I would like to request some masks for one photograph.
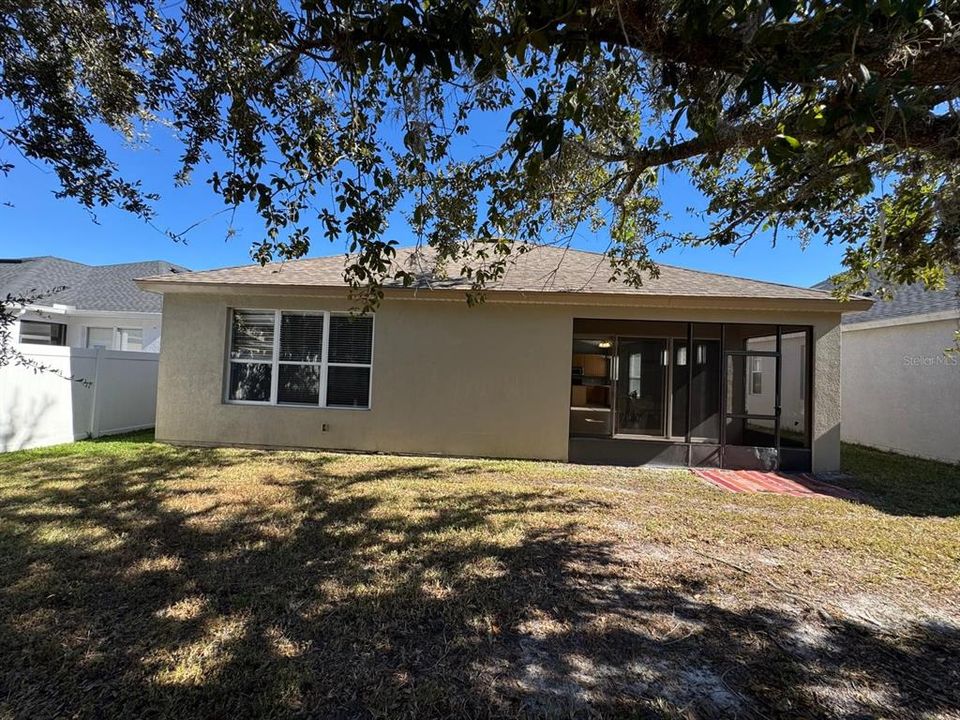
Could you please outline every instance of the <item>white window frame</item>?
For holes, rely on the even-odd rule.
[[[749,380],[750,380],[749,394],[756,396],[763,394],[763,375],[762,362],[760,357],[751,357],[752,363]],[[759,379],[759,390],[756,389]]]
[[[806,401],[807,389],[807,368],[808,358],[807,354],[806,343],[802,343],[800,346],[800,381],[799,396],[801,401]]]
[[[85,325],[83,328],[83,347],[87,349],[92,349],[89,344],[89,333],[91,329],[98,330],[107,330],[111,331],[111,346],[107,350],[113,351],[136,352],[144,352],[145,342],[146,328],[140,326],[128,325],[124,326],[110,325]],[[141,350],[125,350],[123,347],[123,331],[139,331],[141,335]]]
[[[145,334],[143,327],[129,326],[120,326],[115,329],[115,339],[116,349],[127,352],[142,352],[145,344],[144,339]],[[126,331],[128,335],[132,331],[138,331],[140,334],[140,350],[128,350],[123,347],[124,343],[124,331]]]
[[[16,342],[21,344],[38,345],[42,345],[56,347],[68,346],[68,324],[46,319],[40,318],[23,318],[19,321],[16,334]],[[48,330],[52,330],[54,326],[62,326],[63,345],[55,344],[51,342],[33,342],[29,340],[24,340],[24,337],[44,337],[35,335],[29,330],[24,334],[24,324],[30,327],[40,324],[50,326]],[[52,336],[48,334],[46,337],[52,340]]]
[[[294,309],[286,310],[266,308],[237,308],[229,308],[227,338],[225,357],[223,399],[224,404],[284,407],[291,408],[361,411],[367,411],[373,408],[373,361],[375,349],[376,317],[371,313],[371,350],[369,363],[353,363],[329,362],[329,343],[330,319],[333,315],[349,317],[352,313],[341,311],[311,310]],[[309,361],[279,360],[281,319],[283,315],[323,316],[321,358],[319,362]],[[255,358],[231,358],[235,312],[274,313],[274,326],[272,356],[269,361]],[[327,384],[329,367],[353,367],[369,369],[368,402],[367,407],[327,406]],[[318,405],[302,403],[278,402],[279,365],[301,365],[320,366]],[[269,401],[230,399],[230,372],[232,363],[266,364],[271,366],[271,386]]]

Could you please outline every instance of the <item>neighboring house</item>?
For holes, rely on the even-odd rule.
[[[636,289],[610,277],[609,263],[602,255],[539,246],[516,257],[502,279],[487,289],[484,303],[470,308],[464,300],[469,282],[439,274],[430,251],[400,250],[395,260],[419,278],[414,287],[388,286],[376,315],[354,316],[343,279],[344,256],[144,278],[139,287],[164,294],[163,345],[160,360],[156,433],[161,441],[197,445],[241,445],[544,459],[583,462],[837,471],[840,452],[840,322],[843,311],[869,309],[870,300],[836,301],[827,292],[662,266],[660,275]],[[804,348],[798,355],[777,350],[795,342]]]
[[[960,328],[960,279],[952,278],[944,290],[929,291],[919,284],[891,288],[892,300],[878,299],[870,310],[845,315],[842,326],[843,440],[920,457],[960,463],[960,354],[943,352],[954,345],[954,335]],[[826,290],[832,288],[828,280],[814,287]]]
[[[133,279],[146,275],[161,275],[187,271],[163,260],[98,266],[92,266],[54,257],[47,256],[14,259],[0,259],[0,297],[12,296],[42,297],[23,308],[12,329],[13,338],[20,343],[120,350],[159,352],[162,299],[155,294],[139,290]]]

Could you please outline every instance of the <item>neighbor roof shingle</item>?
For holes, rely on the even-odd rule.
[[[843,319],[843,324],[851,324],[890,319],[948,311],[960,311],[960,277],[949,277],[944,290],[927,290],[922,283],[887,287],[893,296],[888,300],[874,297],[874,303],[870,309],[845,315]],[[872,276],[868,296],[874,295],[882,283],[878,278]],[[826,280],[812,287],[819,290],[831,291],[833,287],[831,280]]]
[[[630,286],[621,279],[610,280],[611,272],[608,259],[603,254],[546,246],[531,246],[527,252],[514,253],[502,279],[486,287],[490,291],[619,294],[659,296],[702,296],[829,300],[829,292],[685,269],[668,265],[660,265],[660,277],[646,279],[641,287]],[[251,265],[186,273],[163,277],[141,278],[160,285],[185,283],[219,285],[259,285],[336,287],[345,285],[343,277],[346,255],[258,265]],[[430,249],[398,248],[394,263],[418,276],[413,289],[469,289],[470,281],[460,276],[458,263],[449,269],[450,278],[437,270],[434,252]],[[403,287],[400,282],[387,282],[386,287]]]
[[[160,313],[162,308],[162,298],[137,287],[134,280],[145,275],[162,276],[188,272],[186,268],[161,260],[98,266],[92,266],[50,256],[0,260],[0,297],[45,295],[37,304],[42,305],[58,304],[72,306],[82,310]]]

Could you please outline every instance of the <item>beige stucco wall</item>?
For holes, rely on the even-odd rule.
[[[843,409],[843,440],[917,456],[960,463],[960,360],[956,355],[946,356],[943,350],[952,344],[953,334],[959,325],[957,319],[861,328],[850,326],[843,332],[843,376],[845,403]]]
[[[376,315],[371,409],[359,410],[229,405],[222,401],[229,307],[342,310],[351,307],[347,299],[293,296],[190,294],[172,293],[165,295],[156,436],[163,441],[197,444],[239,444],[562,460],[567,459],[572,326],[574,317],[808,324],[814,326],[818,374],[814,384],[814,464],[816,470],[833,470],[839,466],[839,314],[760,311],[658,307],[607,307],[489,301],[472,309],[463,301],[387,298]]]

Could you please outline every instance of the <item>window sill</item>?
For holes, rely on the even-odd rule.
[[[371,411],[371,407],[324,406],[293,403],[274,403],[255,401],[225,400],[220,404],[230,406],[241,406],[284,409],[324,410],[337,411]]]

